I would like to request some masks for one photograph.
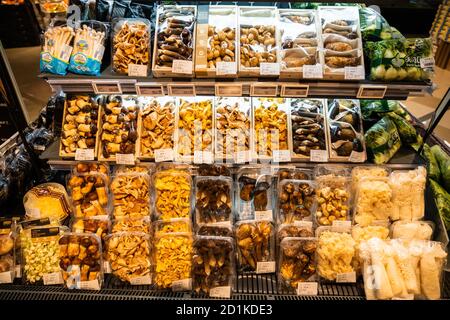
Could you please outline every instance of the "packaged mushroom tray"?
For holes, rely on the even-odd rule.
[[[268,160],[273,158],[274,162],[283,162],[290,161],[291,140],[291,129],[289,100],[282,98],[252,98],[253,108],[253,123],[254,141],[255,145],[254,149],[256,154],[254,156],[255,158]],[[273,154],[278,152],[278,158]]]
[[[278,9],[278,24],[280,32],[281,43],[280,54],[280,78],[291,78],[298,79],[304,76],[303,66],[307,65],[322,69],[319,58],[319,51],[321,47],[320,38],[319,25],[316,10]]]
[[[208,97],[186,97],[180,99],[176,120],[175,143],[175,160],[181,162],[210,163],[214,162],[214,156],[213,151],[214,143],[213,144],[214,133],[213,99]]]
[[[208,16],[207,21],[203,21],[199,20],[197,25],[195,71],[197,78],[212,78],[217,77],[224,78],[237,77],[237,59],[239,52],[239,48],[237,40],[238,10],[237,6],[217,6],[213,5],[208,7]]]
[[[140,111],[138,122],[139,133],[138,142],[138,157],[145,160],[150,159],[154,159],[157,161],[169,161],[173,160],[175,121],[175,116],[176,110],[175,99],[171,97],[146,98]]]
[[[0,222],[0,284],[5,283],[12,283],[15,277],[15,249],[16,235],[14,231],[15,227],[15,224],[12,219],[1,219]]]
[[[308,99],[290,98],[291,112],[291,125],[293,145],[291,158],[325,162],[328,158],[327,131],[325,121],[325,104],[326,100],[318,99]]]
[[[233,180],[229,177],[197,176],[194,181],[195,187],[195,210],[196,214],[195,218],[196,224],[204,224],[220,222],[233,222],[232,204],[233,202],[232,192]]]
[[[150,234],[152,230],[151,225],[150,216],[140,218],[128,218],[126,217],[114,219],[112,226],[112,233],[119,232],[142,232],[148,234]]]
[[[239,77],[246,77],[271,76],[279,77],[279,51],[277,21],[277,11],[275,7],[239,7],[239,30],[240,48],[239,71]]]
[[[316,207],[315,185],[313,181],[288,179],[284,179],[278,183],[277,212],[278,221],[280,224],[287,223],[292,223],[296,221],[313,221],[313,217]]]
[[[329,158],[331,161],[352,162],[364,162],[367,158],[362,123],[361,108],[360,110],[359,100],[354,100],[337,99],[333,100],[329,100],[326,110],[327,120],[327,133],[329,149]]]
[[[356,80],[365,78],[364,67],[363,51],[359,21],[359,12],[358,7],[354,6],[331,7],[326,6],[318,8],[318,12],[322,30],[322,37],[323,49],[321,57],[324,68],[323,78],[337,80]]]
[[[101,130],[98,159],[102,161],[118,161],[118,154],[122,159],[124,155],[128,155],[134,160],[136,153],[137,127],[138,105],[137,96],[106,96],[101,111]]]
[[[158,220],[153,222],[154,236],[158,236],[169,233],[178,233],[183,232],[192,233],[192,224],[190,218],[174,218],[169,220]]]
[[[194,69],[193,61],[195,56],[195,30],[197,6],[159,5],[157,11],[157,17],[152,68],[154,77],[192,77]]]
[[[74,158],[78,149],[86,150],[90,149],[91,155],[90,154],[92,161],[97,154],[98,140],[98,128],[100,117],[98,104],[94,97],[77,95],[67,98],[65,104],[62,124],[61,141],[59,151],[59,156],[65,158]]]
[[[246,97],[215,97],[215,160],[222,160],[233,161],[237,163],[243,163],[251,161],[253,145],[253,136],[251,133],[251,127],[252,111],[250,98]]]
[[[233,228],[231,224],[222,223],[218,222],[220,223],[213,223],[201,225],[197,227],[197,229],[196,234],[200,236],[205,236],[226,237],[230,237],[232,238],[234,234]]]

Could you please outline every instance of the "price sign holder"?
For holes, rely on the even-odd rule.
[[[250,88],[250,96],[267,97],[272,97],[277,96],[278,92],[278,85],[276,84],[252,84]]]
[[[283,84],[281,87],[281,96],[284,97],[307,97],[309,92],[309,85],[297,84]]]
[[[387,86],[383,85],[361,85],[358,90],[356,98],[361,99],[383,99],[385,95],[387,90]]]
[[[195,84],[169,84],[167,85],[168,89],[168,95],[171,96],[195,96],[196,94]]]
[[[122,94],[122,89],[121,85],[119,81],[93,81],[92,84],[93,89],[96,94]]]
[[[218,96],[234,96],[238,97],[242,96],[242,84],[221,83],[216,83],[215,86],[215,95]]]
[[[164,90],[163,85],[159,84],[149,83],[144,82],[140,82],[135,84],[136,92],[138,95],[159,96],[164,96]]]

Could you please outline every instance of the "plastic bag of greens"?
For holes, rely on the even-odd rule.
[[[365,135],[365,139],[367,151],[369,155],[373,158],[374,163],[379,164],[387,163],[398,150],[401,146],[401,140],[395,124],[388,116],[385,116],[368,130]]]
[[[396,114],[392,112],[391,112],[387,114],[394,122],[400,135],[401,140],[404,144],[411,145],[418,142],[418,135],[414,126],[407,121],[403,118]]]
[[[446,189],[447,192],[450,192],[450,156],[444,151],[442,149],[439,145],[435,145],[431,147],[431,151],[438,163],[441,175],[442,186]]]
[[[438,162],[435,156],[431,151],[431,149],[429,145],[428,144],[424,144],[424,146],[422,154],[425,158],[427,162],[427,173],[429,178],[435,180],[436,182],[440,182],[441,178],[441,174]]]
[[[399,81],[405,80],[410,81],[423,81],[431,79],[434,69],[434,60],[432,54],[432,43],[430,38],[418,38],[416,39],[395,39],[376,42],[366,42],[366,52],[369,58],[371,71],[370,76],[370,80]]]
[[[400,116],[408,121],[411,121],[411,118],[407,111],[400,105],[398,101],[392,100],[360,100],[361,108],[362,115],[364,120],[370,120],[378,117],[379,118],[384,117],[385,113],[392,112]]]
[[[444,223],[447,230],[448,231],[450,231],[450,194],[435,181],[432,179],[430,179],[430,184],[432,188],[437,209]]]
[[[360,17],[360,21],[361,33],[364,40],[369,40],[376,41],[383,40],[392,39],[392,33],[391,28],[385,18],[379,13],[371,8],[366,7],[359,10]]]

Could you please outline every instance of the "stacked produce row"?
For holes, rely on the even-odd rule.
[[[119,96],[84,96],[78,95],[67,98],[63,117],[61,141],[59,155],[64,158],[74,158],[78,160],[89,160],[114,161],[119,164],[132,164],[138,159],[142,161],[169,161],[203,163],[221,162],[234,163],[244,163],[271,160],[278,162],[288,162],[292,160],[315,161],[365,162],[366,156],[361,111],[358,100],[342,100],[273,98],[197,97],[178,98],[174,97]]]
[[[41,56],[41,72],[46,72],[65,75],[67,71],[80,74],[99,75],[107,38],[111,39],[111,63],[113,72],[131,76],[145,77],[152,73],[154,77],[223,78],[250,77],[272,77],[284,79],[301,79],[306,78],[342,80],[358,80],[367,78],[365,64],[372,80],[399,81],[429,80],[434,68],[430,39],[405,39],[398,31],[394,33],[383,17],[371,9],[354,6],[319,6],[317,10],[295,9],[279,9],[275,7],[218,5],[206,6],[184,5],[158,5],[154,27],[149,20],[141,18],[115,19],[110,27],[100,21],[83,21],[75,28],[64,25],[51,27],[44,33]]]
[[[314,170],[290,166],[242,166],[235,168],[222,165],[204,165],[197,166],[166,164],[116,167],[112,174],[107,163],[79,162],[67,177],[66,189],[60,184],[49,183],[32,188],[23,199],[27,214],[24,221],[3,220],[1,224],[0,281],[10,283],[19,269],[25,284],[64,285],[70,289],[102,289],[104,274],[109,273],[117,280],[133,285],[153,285],[156,290],[193,291],[215,297],[230,297],[234,289],[237,275],[242,273],[277,274],[279,287],[284,292],[302,295],[317,295],[319,283],[354,283],[362,278],[368,299],[440,299],[443,269],[447,255],[443,244],[433,241],[434,224],[424,220],[425,212],[424,196],[427,174],[423,166],[410,170],[394,170],[380,166],[317,165]],[[70,223],[59,224],[70,215]]]

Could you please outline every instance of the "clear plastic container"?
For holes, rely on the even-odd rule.
[[[305,180],[283,179],[278,185],[277,209],[278,209],[277,219],[278,223],[291,223],[295,221],[313,221],[313,216],[317,207],[317,203],[315,197],[315,186],[313,182]]]
[[[356,192],[357,186],[360,180],[365,177],[388,177],[391,171],[391,169],[385,166],[354,166],[351,172],[352,182],[352,188],[353,192]]]
[[[192,224],[190,218],[176,218],[168,220],[158,220],[153,223],[153,228],[156,236],[157,236],[169,233],[192,233]]]
[[[107,162],[78,162],[72,167],[72,171],[74,175],[83,174],[103,174],[109,177],[111,174],[111,170]]]
[[[150,204],[151,199],[150,190],[150,176],[145,173],[117,173],[113,179],[110,187],[113,198],[113,214],[114,218],[130,217],[131,218],[142,218],[151,215]]]
[[[197,236],[194,241],[193,245],[192,288],[196,293],[203,293],[213,297],[221,297],[230,298],[234,285],[236,276],[235,271],[235,263],[234,259],[235,255],[233,238],[216,237],[208,236]]]
[[[139,18],[126,18],[113,21],[111,41],[112,55],[112,70],[117,73],[130,75],[131,76],[147,76],[151,64],[150,53],[150,20]],[[134,73],[134,65],[138,65],[143,70],[137,74]]]
[[[198,171],[197,175],[200,176],[220,176],[231,177],[232,175],[230,168],[231,170],[231,168],[226,165],[212,164],[200,164],[198,167]]]
[[[273,201],[274,180],[271,174],[265,173],[263,167],[242,167],[238,170],[235,190],[236,214],[236,219],[239,220],[253,219],[257,218],[257,212],[266,213],[265,215],[273,218],[273,212],[271,212],[273,207]]]
[[[115,167],[114,174],[119,174],[124,173],[128,174],[132,173],[145,174],[152,175],[155,170],[155,164],[153,163],[141,163],[138,165],[131,166],[127,165],[116,165]]]
[[[390,232],[391,230],[390,237],[393,239],[416,240],[432,240],[433,233],[435,226],[433,222],[429,221],[396,221],[391,225]]]
[[[278,183],[285,179],[306,180],[312,180],[313,178],[313,172],[311,169],[301,168],[281,168],[283,169],[279,169],[277,173]]]
[[[206,236],[225,237],[229,237],[233,238],[234,233],[233,228],[231,223],[213,223],[211,224],[206,224],[199,226],[198,226],[196,234],[200,236]]]
[[[222,222],[228,221],[233,222],[233,211],[232,213],[233,195],[232,191],[233,181],[230,177],[206,177],[199,176],[194,179],[195,187],[195,200],[196,224],[200,224]]]
[[[237,245],[238,257],[238,270],[242,272],[246,271],[260,273],[275,273],[275,233],[273,225],[271,221],[267,220],[256,221],[252,220],[238,221],[235,228],[235,236]]]
[[[102,251],[101,238],[95,234],[73,232],[71,233],[65,233],[59,240],[59,264],[65,285],[69,289],[81,289],[100,290],[103,283],[103,270]]]
[[[316,178],[322,176],[331,176],[346,177],[350,177],[351,175],[351,167],[345,165],[335,164],[319,164],[314,167],[313,174],[314,178]]]
[[[141,232],[145,233],[150,234],[152,230],[151,225],[150,217],[146,217],[142,218],[119,218],[114,220],[112,226],[112,233],[119,232]]]
[[[192,288],[192,277],[191,272],[192,268],[193,248],[193,238],[191,233],[166,233],[155,237],[154,249],[155,275],[155,284],[158,289],[172,289],[172,291],[190,291]]]
[[[305,282],[318,282],[317,267],[317,259],[316,254],[318,243],[317,238],[297,238],[287,237],[282,240],[280,244],[279,263],[278,282],[281,290],[291,293],[296,293],[300,283]]]
[[[111,268],[111,272],[115,277],[124,282],[127,282],[132,285],[147,285],[152,284],[152,262],[151,257],[152,251],[151,240],[148,234],[140,232],[118,232],[112,234],[107,237],[107,255]]]
[[[15,277],[15,244],[16,240],[15,227],[15,222],[11,219],[0,219],[0,284],[7,283],[12,283]]]
[[[165,220],[176,218],[190,218],[191,204],[192,182],[191,177],[187,171],[172,169],[169,170],[159,171],[154,174],[153,180],[155,203],[155,208],[154,210],[156,219]]]
[[[277,240],[279,244],[283,239],[288,237],[301,238],[307,238],[314,237],[314,235],[312,223],[310,225],[306,224],[290,223],[292,224],[282,224],[278,226],[277,236]]]
[[[102,241],[103,246],[107,235],[110,233],[111,228],[111,224],[110,220],[106,217],[93,217],[91,218],[76,218],[71,221],[71,228],[72,232],[77,233],[92,233],[98,236]]]

